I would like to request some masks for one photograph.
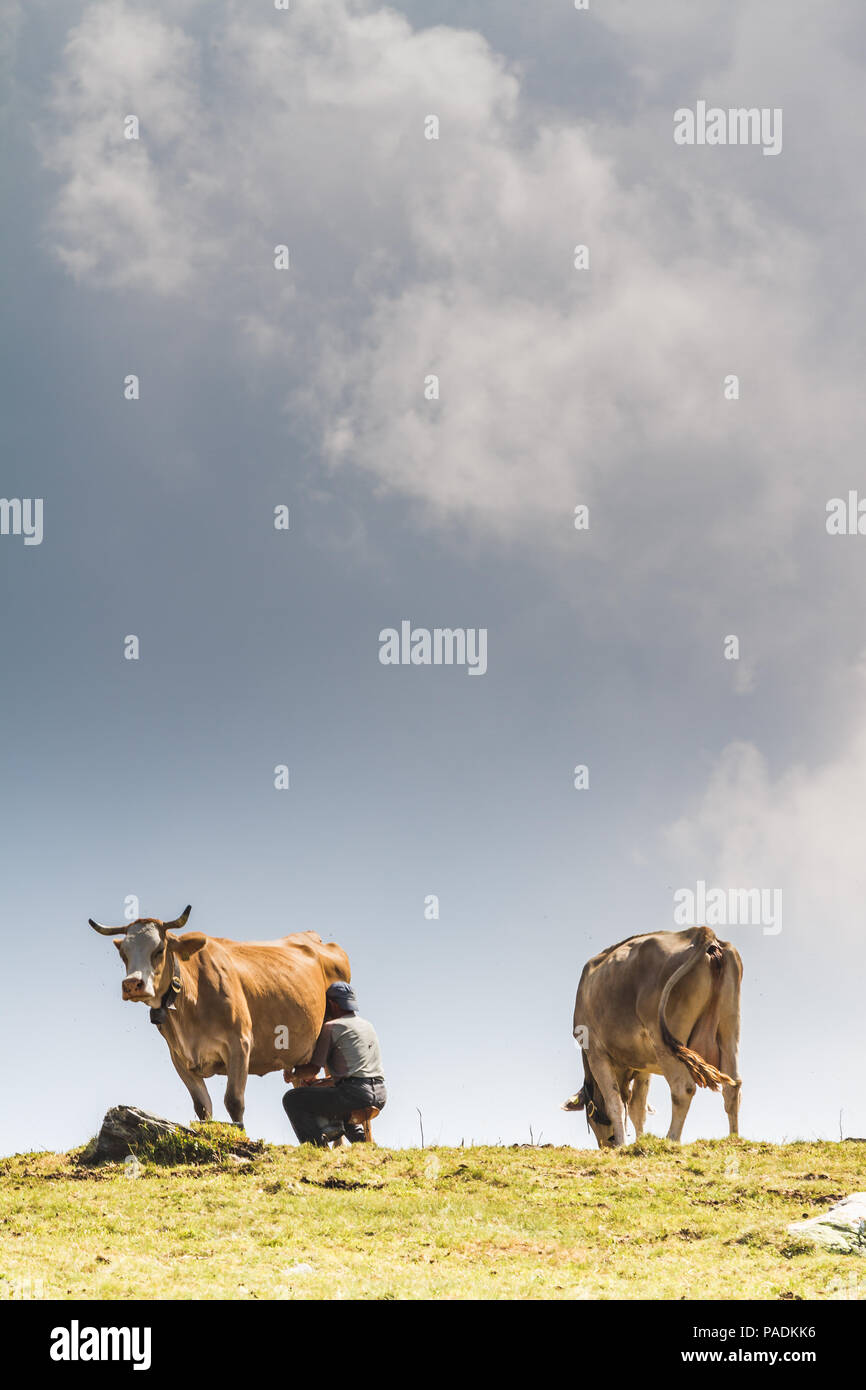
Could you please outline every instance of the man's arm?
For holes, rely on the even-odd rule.
[[[326,1064],[331,1044],[331,1022],[324,1022],[313,1051],[309,1066],[314,1068],[314,1075]]]

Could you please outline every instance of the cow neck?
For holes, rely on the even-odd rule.
[[[150,1022],[157,1025],[168,1022],[168,1010],[175,1005],[181,997],[183,984],[178,956],[172,952],[172,974],[168,985],[161,998],[159,1007],[150,1009],[149,1012]]]

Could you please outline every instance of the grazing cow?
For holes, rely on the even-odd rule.
[[[315,932],[296,933],[270,942],[239,942],[194,932],[180,938],[173,933],[187,925],[190,906],[173,922],[142,918],[121,927],[102,926],[90,918],[89,925],[100,934],[119,937],[114,943],[125,965],[122,999],[148,1004],[151,1018],[167,1042],[173,1064],[190,1093],[198,1119],[212,1118],[212,1105],[204,1079],[216,1075],[226,1075],[225,1106],[233,1122],[242,1127],[246,1078],[291,1068],[309,1062],[325,1015],[325,990],[337,980],[350,980],[349,960],[336,943],[323,943]]]
[[[644,1131],[650,1075],[663,1074],[671,1089],[672,1115],[667,1137],[679,1141],[696,1086],[722,1090],[731,1134],[737,1133],[741,1081],[738,1076],[739,1004],[742,961],[731,943],[719,941],[711,929],[703,925],[678,932],[658,932],[632,937],[601,952],[584,966],[576,997],[572,1031],[582,1047],[584,1086],[562,1108],[584,1111],[600,1147],[624,1144],[626,1110],[638,1136]]]

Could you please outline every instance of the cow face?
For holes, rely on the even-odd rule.
[[[122,984],[123,1000],[146,1003],[151,1009],[157,1007],[171,980],[173,968],[172,956],[177,955],[185,959],[204,946],[207,938],[199,932],[179,940],[171,934],[169,928],[179,928],[185,926],[190,910],[189,906],[174,922],[165,923],[155,919],[140,919],[119,928],[103,926],[90,919],[90,925],[102,935],[120,936],[114,943],[122,959],[125,972]]]
[[[114,942],[124,964],[125,974],[122,984],[122,996],[124,1000],[147,1003],[151,1008],[157,1006],[167,985],[161,982],[170,969],[165,931],[161,923],[151,919],[139,919],[131,924],[123,938]]]

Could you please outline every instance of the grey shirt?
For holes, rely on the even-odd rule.
[[[380,1077],[384,1075],[378,1037],[371,1023],[357,1015],[326,1021],[323,1025],[311,1059],[311,1064],[321,1067],[327,1064],[329,1070],[335,1077]]]

